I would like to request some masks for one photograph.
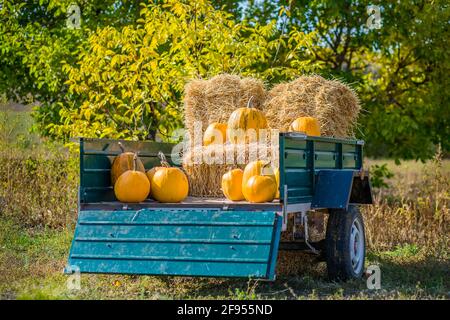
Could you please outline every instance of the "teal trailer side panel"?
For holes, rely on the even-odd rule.
[[[344,170],[320,170],[316,176],[315,189],[314,196],[312,200],[311,207],[314,208],[343,209],[347,209],[349,203],[354,175],[354,170]]]
[[[116,156],[122,152],[119,143],[120,142],[126,151],[137,152],[146,170],[160,164],[158,156],[158,152],[163,152],[170,164],[174,165],[171,158],[171,152],[174,145],[169,143],[161,143],[150,141],[136,141],[120,140],[80,138],[80,203],[88,203],[104,201],[116,201],[110,177],[111,175],[111,166]]]
[[[165,210],[144,209],[136,211],[131,210],[115,211],[80,211],[68,263],[67,271],[74,270],[89,273],[114,273],[160,275],[206,276],[221,277],[245,277],[274,279],[276,260],[281,229],[281,216],[274,212],[258,211],[233,211],[186,209],[180,210]]]
[[[327,172],[352,171],[357,171],[362,169],[362,153],[363,141],[359,140],[341,139],[326,137],[317,137],[307,136],[301,133],[280,133],[279,140],[279,145],[280,155],[279,159],[280,177],[280,197],[282,201],[289,204],[304,203],[310,203],[317,197],[316,180],[321,171]]]

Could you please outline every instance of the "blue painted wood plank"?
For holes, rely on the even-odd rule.
[[[147,256],[166,257],[175,260],[175,257],[191,258],[195,258],[208,260],[213,259],[223,259],[246,258],[251,257],[262,261],[266,261],[270,250],[270,241],[265,244],[226,244],[206,242],[190,244],[183,243],[143,242],[145,241],[135,242],[107,242],[85,241],[75,241],[72,256],[73,259],[76,255],[94,255],[101,253],[108,256],[120,258],[128,256],[137,256],[143,259]]]
[[[85,223],[90,223],[96,221],[104,221],[129,223],[133,222],[140,223],[150,223],[155,222],[159,224],[163,223],[172,224],[180,222],[185,223],[193,223],[197,222],[208,223],[229,222],[233,225],[236,221],[243,224],[256,224],[259,222],[262,224],[269,224],[273,214],[272,212],[258,211],[228,211],[206,210],[182,210],[176,209],[172,210],[168,209],[143,209],[138,211],[128,210],[106,211],[101,210],[83,211],[79,212],[79,222]]]
[[[78,266],[81,272],[148,274],[207,276],[255,277],[267,278],[274,268],[273,263],[275,240],[280,238],[281,226],[276,212],[202,210],[188,209],[158,210],[146,209],[138,211],[131,210],[111,211],[92,210],[80,212],[68,264]]]
[[[170,239],[177,240],[204,240],[229,241],[245,241],[263,239],[269,238],[272,231],[272,226],[261,227],[256,230],[253,226],[223,226],[219,228],[212,226],[181,226],[177,227],[169,225],[165,226],[158,226],[136,225],[132,226],[120,225],[84,225],[82,224],[78,226],[78,237],[116,238],[118,239],[137,238]]]
[[[280,241],[281,236],[281,232],[277,231],[282,229],[282,215],[277,215],[276,218],[274,226],[274,231],[272,235],[272,245],[270,254],[267,274],[267,278],[271,280],[275,280],[275,273],[278,254],[279,243]]]
[[[69,262],[80,268],[80,272],[97,273],[141,274],[150,275],[169,275],[192,276],[219,277],[242,277],[265,278],[267,270],[267,263],[250,263],[212,262],[206,263],[202,261],[192,261],[188,262],[180,261],[163,261],[141,260],[79,259],[74,259]]]

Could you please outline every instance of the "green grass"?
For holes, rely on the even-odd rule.
[[[422,249],[414,245],[402,246],[390,251],[377,252],[369,250],[367,265],[376,264],[381,268],[381,290],[368,290],[364,280],[343,283],[334,283],[326,281],[323,264],[316,264],[310,257],[305,256],[304,263],[309,265],[305,272],[294,276],[279,276],[275,282],[248,280],[137,276],[109,275],[81,275],[81,291],[71,291],[67,290],[67,281],[72,279],[62,273],[70,246],[72,230],[26,229],[8,220],[1,220],[0,225],[0,298],[5,299],[176,299],[180,298],[193,299],[338,299],[448,299],[450,290],[448,261],[436,259],[427,255]]]

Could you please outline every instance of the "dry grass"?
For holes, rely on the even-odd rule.
[[[278,280],[272,283],[239,279],[216,279],[107,275],[82,275],[82,291],[71,293],[66,290],[67,277],[62,274],[61,268],[66,263],[73,227],[44,228],[38,227],[29,228],[17,223],[18,219],[11,222],[12,213],[0,220],[0,298],[45,299],[77,298],[84,299],[157,299],[171,298],[236,299],[412,299],[449,298],[450,286],[448,279],[448,224],[450,161],[437,161],[426,164],[406,162],[399,166],[388,160],[384,161],[368,161],[369,164],[388,162],[388,167],[396,175],[388,181],[390,188],[376,191],[376,204],[364,209],[364,213],[369,247],[367,264],[379,264],[382,274],[382,290],[367,290],[364,281],[352,281],[348,283],[331,283],[326,280],[324,264],[316,264],[310,256],[294,252],[284,255],[293,262],[290,269],[284,269],[281,263],[278,269]],[[428,199],[422,203],[418,196]],[[64,203],[59,205],[61,210],[66,207]]]
[[[8,145],[3,147],[0,152],[0,217],[7,217],[12,218],[25,225],[36,226],[65,227],[74,223],[76,218],[77,200],[78,166],[77,160],[69,156],[66,150],[49,146],[33,150],[25,150]]]
[[[207,80],[194,79],[186,85],[184,102],[185,106],[184,114],[185,118],[185,126],[191,138],[191,149],[183,160],[183,167],[189,179],[190,187],[189,194],[193,196],[210,196],[219,197],[224,196],[220,190],[221,176],[230,169],[241,167],[238,160],[221,164],[209,164],[206,158],[206,162],[198,163],[192,159],[196,156],[200,156],[201,160],[211,154],[210,149],[203,150],[199,143],[204,132],[208,125],[213,122],[227,123],[232,112],[238,108],[247,106],[251,98],[251,107],[261,109],[266,98],[266,92],[262,81],[251,78],[242,78],[236,75],[222,74]],[[227,151],[214,150],[213,153],[224,157]],[[244,151],[239,157],[248,157]],[[201,128],[196,127],[200,122]],[[232,145],[225,148],[232,149]]]
[[[426,164],[407,160],[397,167],[392,160],[367,160],[366,165],[386,163],[395,176],[387,181],[389,187],[374,191],[375,204],[363,208],[368,240],[368,264],[379,264],[382,272],[382,290],[371,291],[366,288],[364,281],[353,281],[345,284],[330,283],[325,279],[325,264],[316,264],[311,257],[293,252],[280,257],[277,281],[272,283],[234,279],[215,279],[105,275],[82,275],[82,290],[73,295],[67,292],[66,285],[67,277],[61,273],[70,247],[75,217],[78,173],[77,160],[70,157],[62,149],[40,146],[33,151],[2,145],[0,157],[0,298],[12,299],[17,298],[34,299],[38,298],[127,299],[198,298],[251,299],[255,298],[306,299],[412,299],[449,298],[450,286],[448,274],[450,269],[448,253],[449,249],[450,161],[441,159],[440,154]],[[290,260],[288,270],[281,259]]]
[[[450,227],[450,162],[442,160],[439,154],[426,165],[410,162],[401,166],[396,166],[391,160],[388,166],[394,174],[393,178],[388,181],[389,188],[374,191],[375,205],[363,207],[369,247],[378,250],[385,250],[407,244],[414,244],[425,249],[430,255],[448,258]],[[377,161],[369,161],[369,164],[373,164]]]
[[[251,106],[263,110],[266,116],[270,128],[286,132],[293,120],[301,116],[312,116],[317,118],[321,127],[321,131],[324,136],[341,137],[353,136],[360,107],[356,94],[342,82],[335,80],[327,80],[320,76],[301,76],[291,82],[278,84],[270,92],[266,92],[262,81],[250,78],[242,78],[234,75],[222,74],[207,80],[192,80],[185,88],[185,126],[191,137],[191,151],[185,160],[191,163],[183,166],[190,181],[190,194],[196,196],[222,196],[220,188],[220,179],[225,172],[232,168],[242,167],[241,163],[230,163],[226,165],[208,165],[208,163],[192,163],[191,155],[194,151],[202,156],[209,151],[199,150],[198,145],[201,141],[201,136],[208,125],[213,122],[226,123],[231,113],[237,108],[246,106],[252,96]],[[200,122],[203,126],[199,128],[194,127],[195,122]]]

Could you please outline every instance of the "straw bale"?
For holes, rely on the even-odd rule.
[[[270,90],[264,107],[264,111],[268,121],[269,127],[278,129],[281,131],[288,131],[290,125],[294,119],[303,116],[309,116],[317,118],[321,127],[322,136],[341,137],[350,137],[354,135],[354,130],[360,109],[358,98],[351,88],[339,81],[335,80],[327,80],[322,77],[317,75],[312,76],[302,76],[288,83],[282,83],[275,86]]]
[[[252,161],[259,160],[271,160],[273,167],[278,166],[279,160],[278,149],[278,145],[269,143],[263,144],[254,142],[254,143],[240,145],[228,143],[224,145],[214,144],[206,147],[200,146],[195,147],[185,153],[183,160],[183,168],[188,177],[189,183],[189,193],[191,196],[208,197],[223,197],[221,186],[221,180],[223,175],[228,171],[235,168],[239,168],[244,169],[246,164]]]
[[[252,96],[251,107],[262,109],[267,94],[265,89],[264,84],[261,80],[250,78],[242,78],[236,75],[222,74],[207,80],[196,79],[189,82],[185,88],[184,108],[185,126],[192,138],[194,135],[194,126],[195,122],[200,122],[202,126],[202,132],[204,132],[209,124],[213,122],[227,123],[229,117],[233,111],[240,107],[245,107]]]

